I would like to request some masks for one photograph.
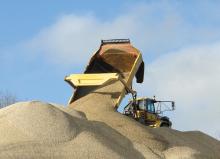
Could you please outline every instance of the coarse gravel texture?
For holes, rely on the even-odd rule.
[[[167,128],[159,128],[155,129],[147,127],[139,123],[134,120],[115,111],[113,107],[123,87],[120,82],[111,82],[106,85],[83,91],[88,91],[85,95],[77,100],[68,107],[64,107],[60,105],[47,103],[38,101],[22,102],[14,104],[0,110],[0,158],[5,159],[19,158],[23,159],[46,158],[64,159],[81,158],[121,158],[140,159],[144,158],[155,159],[165,158],[174,159],[180,159],[196,158],[207,159],[211,158],[216,159],[220,158],[220,141],[198,131],[190,132],[182,132]]]
[[[142,155],[137,150],[132,147],[132,143],[122,135],[104,123],[96,121],[88,121],[82,113],[66,108],[59,108],[51,104],[35,101],[30,102],[25,102],[17,103],[6,108],[0,110],[0,134],[1,138],[0,143],[0,158],[29,158],[92,158],[142,158]]]
[[[220,142],[200,132],[181,132],[167,128],[153,129],[142,125],[132,119],[113,111],[110,105],[99,109],[91,106],[95,110],[88,113],[87,111],[83,112],[68,108],[59,105],[46,103],[38,101],[33,101],[29,102],[20,102],[7,107],[0,110],[0,158],[4,159],[13,158],[31,159],[32,158],[62,158],[66,159],[73,158],[155,158],[220,158]],[[102,102],[98,101],[95,104],[101,106]],[[99,110],[102,115],[98,114],[97,110]]]
[[[159,128],[155,129],[145,126],[126,116],[122,115],[116,111],[113,107],[120,94],[123,89],[123,85],[118,81],[109,83],[103,86],[97,87],[94,89],[88,88],[84,88],[80,91],[86,92],[90,92],[78,99],[69,106],[69,107],[85,113],[86,117],[91,121],[98,121],[103,122],[126,138],[129,139],[132,144],[133,148],[137,150],[141,154],[143,158],[205,158],[203,159],[212,158],[220,158],[220,142],[213,138],[198,131],[196,132],[182,132],[174,130],[167,128]]]

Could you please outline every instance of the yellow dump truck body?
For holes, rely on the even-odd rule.
[[[142,83],[144,74],[144,65],[141,54],[136,48],[131,45],[129,40],[113,40],[103,41],[99,49],[91,58],[88,65],[83,73],[88,74],[92,74],[115,73],[119,74],[128,87],[131,87],[132,81],[135,75],[138,83]],[[73,95],[69,101],[69,105],[70,104],[92,92],[92,91],[98,87],[99,86],[80,86],[75,88],[75,91]],[[115,103],[115,107],[119,106],[120,103],[126,92],[125,89],[120,93]],[[73,86],[70,81],[69,84]]]

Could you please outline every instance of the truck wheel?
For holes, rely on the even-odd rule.
[[[169,127],[171,126],[167,123],[163,123],[159,126],[162,127]]]

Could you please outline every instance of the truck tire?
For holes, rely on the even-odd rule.
[[[169,127],[171,126],[167,123],[163,123],[159,126],[162,127]]]

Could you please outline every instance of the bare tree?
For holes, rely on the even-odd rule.
[[[0,108],[2,108],[12,104],[16,102],[17,102],[17,97],[14,95],[8,92],[9,91],[4,92],[0,91]]]

